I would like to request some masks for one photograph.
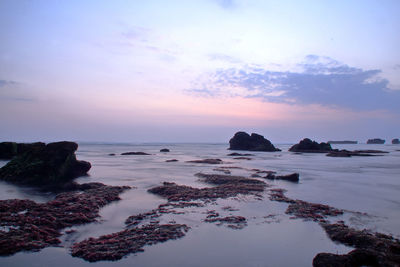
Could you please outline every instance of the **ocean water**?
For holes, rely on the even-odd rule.
[[[167,201],[163,198],[150,194],[147,190],[165,181],[197,187],[205,187],[210,186],[199,181],[195,173],[218,173],[215,168],[223,166],[236,166],[244,169],[231,169],[233,175],[251,176],[249,169],[256,169],[276,171],[279,175],[297,172],[301,175],[299,184],[282,181],[267,181],[272,187],[288,189],[286,195],[291,198],[330,205],[348,211],[342,216],[330,218],[331,221],[344,220],[348,225],[360,229],[368,229],[400,237],[400,150],[400,146],[392,145],[333,145],[334,148],[353,150],[368,149],[384,150],[390,153],[375,157],[332,158],[321,154],[297,154],[288,152],[289,144],[277,144],[283,152],[251,152],[254,160],[236,160],[228,156],[227,144],[96,144],[80,143],[76,158],[92,162],[92,167],[88,176],[77,178],[78,183],[97,182],[112,185],[128,185],[136,188],[127,191],[121,195],[122,200],[112,203],[101,210],[99,222],[73,227],[76,232],[63,235],[61,247],[50,247],[37,252],[21,252],[14,255],[0,258],[0,266],[132,266],[311,266],[313,257],[320,252],[345,253],[353,249],[343,245],[332,242],[317,223],[298,219],[293,220],[285,212],[288,204],[270,201],[266,191],[261,199],[251,196],[242,196],[226,199],[220,199],[201,208],[184,208],[185,214],[175,215],[169,214],[160,218],[160,223],[166,223],[174,219],[177,223],[185,223],[191,228],[184,238],[144,247],[144,252],[130,255],[118,261],[90,263],[69,254],[69,247],[74,243],[85,239],[123,230],[125,219],[131,215],[148,211]],[[29,187],[22,188],[1,181],[0,186],[0,199],[27,198],[39,202],[44,202],[54,198],[53,194],[39,192]],[[238,215],[248,218],[248,226],[239,230],[204,222],[207,210],[216,210],[221,216]],[[225,162],[221,165],[197,164],[184,161],[205,158],[220,158]],[[142,156],[119,154],[130,151],[142,151],[151,154]],[[223,210],[224,205],[233,207],[236,211]],[[167,148],[172,151],[168,153],[158,152],[162,148]],[[178,162],[164,162],[168,159],[178,159]],[[7,161],[0,161],[0,166],[5,165]],[[108,156],[113,152],[117,156]]]

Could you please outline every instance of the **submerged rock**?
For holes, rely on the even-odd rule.
[[[43,148],[46,144],[41,142],[31,143],[26,143],[6,142],[1,142],[0,145],[0,159],[3,160],[9,160],[18,155],[20,155],[30,150],[34,149]]]
[[[327,153],[332,151],[333,150],[330,144],[326,143],[323,142],[319,143],[308,138],[306,138],[302,140],[297,144],[293,145],[289,150],[289,151],[293,152],[297,152],[316,153]]]
[[[231,153],[226,156],[246,156],[244,157],[250,156],[254,156],[254,154],[250,154],[246,153],[242,154],[244,153],[240,153],[234,152],[235,153]]]
[[[164,148],[159,151],[161,152],[170,152],[170,150],[166,148]]]
[[[229,149],[232,150],[237,150],[260,151],[271,152],[278,151],[282,151],[279,149],[275,148],[273,144],[268,140],[266,139],[261,135],[254,133],[250,135],[245,132],[237,132],[229,141],[230,145]]]
[[[213,164],[221,164],[224,162],[220,159],[203,159],[201,160],[197,160],[185,161],[188,163],[198,163]]]
[[[0,220],[2,228],[7,230],[0,230],[0,255],[10,255],[20,251],[36,251],[48,246],[53,246],[62,242],[57,238],[61,235],[60,231],[64,228],[95,221],[99,214],[100,208],[113,201],[119,200],[119,194],[130,187],[108,186],[98,183],[78,185],[81,191],[70,192],[58,194],[54,200],[42,204],[36,203],[30,200],[20,200],[16,199],[4,200],[0,200]]]
[[[197,188],[168,182],[164,182],[163,185],[149,189],[148,192],[159,195],[166,198],[170,201],[186,201],[202,199],[203,200],[213,200],[219,198],[226,198],[236,196],[239,194],[251,194],[255,195],[263,191],[267,185],[263,182],[258,180],[239,176],[235,176],[214,174],[202,174],[200,173],[195,175],[200,177],[203,182],[215,185],[215,187],[203,188]]]
[[[81,176],[86,175],[91,167],[91,163],[84,161],[79,161],[76,159],[75,152],[78,147],[77,143],[64,141],[62,142],[50,143],[44,146],[39,145],[33,149],[31,149],[22,154],[15,157],[3,167],[0,170],[0,179],[14,183],[48,187],[60,185],[70,181],[74,178]]]
[[[334,157],[343,157],[362,156],[379,156],[381,155],[375,155],[378,154],[390,153],[386,151],[376,150],[357,150],[353,151],[343,150],[334,150],[329,153],[325,156]]]
[[[164,161],[166,162],[178,162],[178,160],[176,159],[170,159],[168,160]]]
[[[373,139],[368,139],[367,144],[384,144],[385,142],[385,140],[379,138],[375,138]]]
[[[143,247],[147,245],[153,245],[162,242],[183,237],[190,227],[183,224],[161,224],[155,223],[153,224],[148,224],[141,227],[128,228],[119,232],[101,236],[97,238],[90,238],[74,244],[71,248],[71,254],[75,257],[79,257],[91,262],[103,260],[115,261],[120,259],[126,255],[143,251]]]
[[[307,220],[312,220],[318,222],[326,222],[326,217],[338,216],[343,214],[343,210],[337,209],[333,207],[326,205],[316,203],[312,203],[300,200],[296,200],[286,197],[284,193],[287,190],[276,188],[270,190],[270,200],[274,201],[290,203],[285,213],[292,215],[291,219],[297,219],[299,218]]]
[[[400,140],[397,138],[396,138],[392,140],[392,144],[400,144]]]

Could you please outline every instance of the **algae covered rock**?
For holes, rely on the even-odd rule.
[[[20,155],[15,156],[10,162],[0,169],[0,179],[3,180],[19,184],[23,184],[39,186],[49,186],[62,184],[71,180],[76,177],[86,175],[91,167],[91,163],[84,161],[77,161],[75,153],[78,147],[77,143],[64,141],[62,142],[57,142],[39,146],[34,149],[31,149]]]
[[[238,132],[230,139],[229,143],[230,145],[229,149],[232,150],[236,150],[259,151],[264,151],[268,152],[281,151],[280,149],[275,148],[273,144],[268,140],[264,138],[264,136],[254,133],[253,132],[250,136],[248,133],[244,132]]]

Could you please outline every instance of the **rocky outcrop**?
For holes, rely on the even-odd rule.
[[[400,140],[397,138],[396,138],[392,140],[392,144],[400,144]]]
[[[230,139],[229,143],[230,145],[229,149],[232,150],[236,150],[259,151],[264,151],[268,152],[281,151],[280,149],[275,148],[273,144],[268,140],[266,139],[261,135],[254,133],[250,135],[245,132],[238,132]]]
[[[323,142],[319,143],[308,138],[306,138],[302,140],[297,144],[293,145],[289,150],[289,151],[294,152],[316,153],[327,153],[332,151],[333,150],[330,144],[326,143]]]
[[[362,231],[350,228],[342,222],[340,222],[333,224],[329,224],[325,223],[321,224],[331,240],[350,246],[357,248],[345,255],[332,254],[330,253],[321,253],[316,256],[313,261],[313,266],[317,267],[322,266],[326,267],[333,266],[399,266],[400,262],[400,241],[390,236],[379,233],[372,233],[362,229]]]
[[[0,179],[14,183],[38,186],[47,186],[51,187],[66,183],[77,177],[86,175],[91,167],[91,163],[84,161],[77,161],[75,153],[78,147],[77,143],[64,141],[62,142],[50,143],[46,145],[39,145],[33,149],[31,149],[20,155],[16,156],[9,162],[5,166],[0,169]]]
[[[60,243],[59,237],[62,229],[76,225],[94,222],[99,215],[100,208],[113,201],[119,200],[119,194],[128,189],[130,187],[113,186],[109,186],[99,183],[92,183],[88,184],[76,185],[83,191],[66,192],[57,195],[55,199],[46,203],[39,203],[29,200],[10,199],[8,200],[0,200],[0,220],[2,229],[0,231],[0,255],[11,255],[20,251],[37,251],[45,247],[54,246]]]
[[[368,139],[367,144],[384,144],[385,142],[385,140],[379,138],[375,138],[373,139]]]
[[[162,148],[164,149],[160,149],[160,152],[170,152],[170,150],[166,148]]]
[[[41,142],[31,143],[26,143],[6,142],[1,142],[0,145],[0,160],[9,160],[18,155],[20,155],[30,150],[43,148],[46,144]]]

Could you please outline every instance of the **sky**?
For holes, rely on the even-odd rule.
[[[0,141],[50,141],[63,140],[109,142],[228,142],[236,131],[256,132],[263,135],[274,143],[297,142],[306,137],[319,141],[336,140],[357,140],[364,143],[368,138],[382,137],[388,140],[400,137],[400,0],[299,1],[214,0],[149,1],[114,1],[0,0]]]

